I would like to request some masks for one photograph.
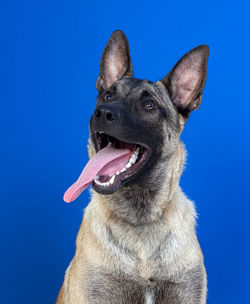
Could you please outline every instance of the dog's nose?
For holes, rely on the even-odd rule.
[[[98,120],[102,120],[108,122],[110,122],[118,120],[119,114],[118,116],[118,111],[114,108],[109,106],[101,105],[102,106],[98,106],[96,110],[94,112],[95,118]]]

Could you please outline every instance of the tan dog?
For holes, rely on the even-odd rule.
[[[74,200],[91,182],[93,187],[92,198],[86,210],[77,238],[75,255],[66,272],[64,281],[57,299],[57,304],[137,304],[158,304],[162,303],[175,304],[206,304],[206,273],[203,262],[203,256],[196,236],[195,227],[196,212],[193,204],[180,189],[179,182],[185,157],[185,151],[179,138],[190,112],[199,107],[206,78],[206,68],[208,56],[208,46],[200,46],[187,53],[162,80],[155,83],[145,80],[134,79],[127,39],[121,31],[116,31],[112,35],[103,53],[100,66],[100,74],[97,81],[98,96],[96,109],[90,121],[90,137],[89,152],[90,160],[77,181],[66,193],[64,198],[67,202]]]

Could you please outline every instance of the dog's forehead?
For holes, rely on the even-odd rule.
[[[116,92],[116,94],[120,95],[124,97],[138,97],[142,92],[146,90],[152,93],[153,94],[157,94],[157,86],[152,82],[148,80],[144,80],[133,78],[127,78],[125,77],[120,80],[116,82],[115,86]]]
[[[164,108],[169,111],[170,109],[173,110],[173,106],[169,96],[168,92],[165,87],[161,81],[153,82],[147,80],[142,79],[144,80],[134,78],[124,77],[115,83],[114,87],[116,94],[122,98],[125,98],[129,100],[134,100],[140,98],[143,92],[147,91],[150,95],[156,99],[160,106]]]

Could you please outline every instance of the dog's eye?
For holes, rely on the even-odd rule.
[[[151,111],[155,108],[155,105],[153,101],[148,101],[144,103],[143,106],[146,110]]]
[[[111,99],[111,95],[112,94],[109,93],[105,94],[104,99],[106,101],[110,101]]]

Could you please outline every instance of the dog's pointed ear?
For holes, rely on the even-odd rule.
[[[122,31],[116,30],[111,36],[104,50],[101,58],[100,67],[100,72],[97,81],[96,86],[97,90],[107,89],[109,87],[115,82],[124,76],[133,76],[133,70],[130,56],[129,47],[128,41],[125,35]]]
[[[170,72],[161,80],[167,88],[170,94],[170,96],[173,102],[177,107],[181,113],[188,115],[192,110],[196,110],[200,105],[202,97],[202,94],[206,79],[207,69],[207,64],[209,49],[207,45],[202,45],[193,49],[182,57],[176,64]]]

